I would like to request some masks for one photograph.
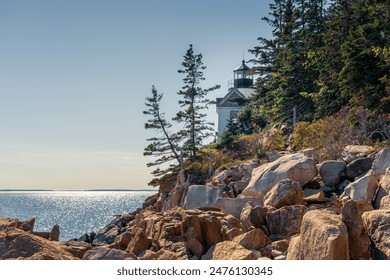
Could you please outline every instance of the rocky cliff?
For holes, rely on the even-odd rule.
[[[100,230],[90,243],[78,241],[62,242],[50,240],[50,236],[34,233],[28,221],[0,220],[0,259],[119,259],[164,260],[234,259],[241,260],[270,259],[314,260],[321,259],[331,260],[340,259],[390,259],[390,147],[373,154],[370,146],[347,146],[339,160],[317,162],[316,150],[311,149],[293,154],[283,153],[262,164],[255,160],[225,169],[218,169],[205,185],[190,185],[184,171],[180,172],[175,183],[162,185],[157,194],[147,199],[141,209],[117,218]]]

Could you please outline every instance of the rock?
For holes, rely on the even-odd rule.
[[[381,206],[381,202],[384,197],[390,195],[390,170],[387,170],[385,174],[382,176],[380,181],[379,182],[378,188],[374,204],[375,209],[379,209]]]
[[[78,238],[77,241],[87,242],[88,243],[92,243],[96,235],[96,233],[92,232],[89,234],[85,233],[85,234]]]
[[[287,251],[287,255],[286,259],[289,260],[299,260],[300,250],[300,236],[298,235],[291,238],[289,244]]]
[[[128,244],[126,251],[127,251],[136,255],[138,255],[144,251],[150,248],[151,244],[152,244],[152,240],[148,238],[142,230],[139,230],[137,234],[132,238]]]
[[[134,236],[133,235],[130,231],[125,231],[116,237],[115,240],[121,249],[125,250],[128,246],[129,243]]]
[[[247,249],[258,249],[267,245],[271,243],[271,241],[265,234],[261,229],[257,228],[250,231],[235,237],[232,241],[237,243]]]
[[[203,253],[203,246],[197,239],[190,237],[185,243],[185,247],[188,249],[190,254],[197,256],[198,259],[201,258],[201,257]]]
[[[159,250],[157,253],[157,259],[160,260],[188,260],[187,250],[186,249],[182,243],[176,243],[174,244],[168,248]]]
[[[299,204],[304,204],[303,197],[303,192],[300,184],[289,179],[286,179],[279,182],[265,195],[264,200],[264,206],[271,206],[276,208],[280,208],[284,206]]]
[[[356,159],[365,157],[369,155],[374,149],[374,148],[370,146],[360,145],[350,145],[345,147],[341,155],[343,159],[346,163],[349,163]]]
[[[326,193],[333,192],[335,190],[334,187],[332,187],[324,185],[325,186],[322,186],[318,189]]]
[[[241,180],[248,181],[252,178],[251,177],[253,169],[254,169],[259,166],[259,160],[255,159],[256,160],[251,160],[246,162],[239,165],[239,170],[242,175]]]
[[[363,226],[362,215],[365,212],[374,210],[371,204],[369,204],[365,201],[359,201],[349,200],[343,205],[342,210],[342,220],[347,227],[348,231],[349,247],[350,258],[354,260],[364,259],[366,260],[370,259],[370,240],[368,236],[367,232]]]
[[[119,232],[119,227],[115,224],[111,223],[99,230],[94,239],[92,244],[96,246],[97,245],[105,245],[113,243],[115,239]]]
[[[140,256],[136,259],[143,260],[157,260],[158,256],[157,253],[151,250],[147,250],[140,254]]]
[[[221,220],[214,216],[208,215],[203,215],[200,221],[201,229],[202,243],[206,249],[210,248],[210,247],[219,242],[222,241],[221,228],[222,230]]]
[[[386,195],[388,196],[383,197],[381,200],[379,209],[384,210],[388,210],[386,209],[390,210],[390,195]]]
[[[262,165],[254,169],[252,173],[252,177],[246,189],[242,192],[241,196],[256,196],[263,198],[268,191],[280,181],[284,179],[290,179],[298,183],[302,186],[311,181],[317,174],[317,170],[313,160],[298,152],[297,154],[287,155],[280,158],[273,162]]]
[[[234,191],[236,197],[241,194],[244,189],[248,186],[249,181],[235,181],[237,182],[232,182],[233,191]]]
[[[373,211],[363,213],[362,218],[364,226],[372,242],[372,259],[390,260],[390,210],[375,210]]]
[[[92,245],[89,243],[77,241],[67,241],[61,243],[61,247],[66,251],[73,255],[73,256],[77,258],[82,259],[85,253],[90,250],[92,249]]]
[[[316,163],[318,163],[320,158],[318,149],[313,148],[309,148],[302,151],[302,153],[306,156],[312,159]]]
[[[246,203],[251,202],[252,205],[257,206],[262,206],[263,204],[261,200],[257,197],[240,197],[236,198],[219,198],[216,203],[216,207],[220,209],[223,213],[230,214],[239,220],[241,212],[244,207]]]
[[[60,233],[60,229],[58,224],[55,224],[52,229],[49,236],[49,239],[53,241],[58,241],[59,239]]]
[[[166,211],[173,208],[182,206],[181,203],[183,199],[184,194],[186,190],[186,187],[184,186],[177,186],[170,192],[168,197],[165,199],[162,207],[162,211]]]
[[[130,259],[134,260],[137,258],[132,254],[128,253],[128,252],[103,246],[99,247],[96,247],[90,250],[84,255],[82,259],[85,260],[121,260]]]
[[[225,241],[216,244],[209,249],[206,254],[202,256],[202,260],[254,260],[255,256],[251,250],[246,249],[240,245],[235,242],[231,241]]]
[[[35,222],[35,218],[31,218],[26,221],[22,222],[20,226],[18,227],[21,229],[25,231],[30,231],[31,233],[34,229]]]
[[[146,198],[142,206],[143,210],[144,209],[155,204],[156,204],[157,201],[160,195],[161,194],[157,193],[153,195],[148,197],[149,198]]]
[[[30,232],[27,232],[19,228],[22,223],[18,220],[14,219],[0,219],[0,260],[11,259],[40,260],[67,260],[78,259],[62,247],[65,247],[59,242],[53,242],[35,235]]]
[[[266,215],[267,227],[269,231],[271,240],[277,240],[286,238],[299,233],[302,219],[305,211],[305,206],[301,205],[295,205],[291,206],[285,206],[277,210],[273,211],[268,211]]]
[[[390,147],[387,148],[382,150],[376,155],[376,156],[372,166],[373,174],[378,181],[382,178],[380,177],[385,174],[386,170],[386,169],[390,167]]]
[[[205,207],[211,207],[215,208],[217,200],[222,197],[222,191],[220,188],[214,187],[208,187],[201,185],[193,185],[189,187],[187,195],[185,199],[185,209],[193,209]]]
[[[376,179],[373,175],[372,172],[367,173],[367,174],[356,181],[348,185],[345,189],[342,195],[343,196],[347,196],[352,199],[355,200],[361,200],[366,201],[371,204],[375,196],[378,187],[378,183]]]
[[[240,223],[241,227],[244,232],[247,232],[253,228],[260,228],[264,225],[266,225],[266,218],[267,208],[266,208],[259,206],[254,206],[250,203],[247,203],[244,207],[241,213],[240,218]]]
[[[371,169],[373,161],[373,159],[368,157],[364,157],[366,158],[360,158],[353,161],[348,164],[346,168],[346,176],[352,179],[361,175],[367,172]]]
[[[345,180],[343,181],[337,186],[337,190],[340,192],[343,192],[346,187],[351,183],[349,180]]]
[[[313,210],[306,213],[303,217],[300,232],[300,250],[299,259],[304,260],[349,260],[348,235],[348,231],[346,225],[341,220],[339,216],[323,210]]]
[[[271,162],[275,161],[281,157],[281,156],[278,152],[274,151],[272,151],[268,156],[267,158],[269,162]]]
[[[235,237],[242,234],[243,233],[241,229],[235,227],[231,229],[226,232],[226,240],[230,240],[230,241]]]
[[[45,239],[49,239],[50,235],[50,233],[48,232],[32,232],[32,234],[40,237]]]
[[[271,250],[271,255],[273,259],[275,259],[283,255],[283,252],[282,252],[278,250]]]
[[[274,260],[286,260],[286,255],[280,255],[276,257],[275,256]]]
[[[320,190],[314,189],[305,189],[304,192],[304,201],[309,202],[325,202],[326,200],[325,195],[323,191],[319,189]]]
[[[289,239],[287,238],[288,239],[277,240],[271,243],[269,246],[271,249],[272,250],[277,250],[283,252],[283,253],[287,251],[289,244]]]
[[[340,182],[340,179],[344,172],[346,168],[346,165],[344,161],[327,160],[320,164],[319,169],[319,173],[320,175],[322,180],[326,185],[335,186]]]

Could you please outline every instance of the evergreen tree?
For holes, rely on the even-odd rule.
[[[160,109],[160,105],[163,94],[158,93],[157,89],[153,86],[152,89],[152,94],[150,97],[146,97],[146,101],[145,105],[149,108],[142,113],[152,117],[145,124],[145,129],[152,129],[157,131],[157,136],[147,139],[148,142],[152,142],[144,149],[144,155],[157,157],[156,160],[147,164],[148,167],[157,166],[157,167],[152,173],[155,177],[159,177],[174,169],[176,165],[170,163],[175,160],[179,166],[183,168],[183,163],[180,156],[180,148],[179,143],[181,139],[178,134],[170,133],[169,130],[173,125],[167,121],[164,113]],[[164,169],[160,169],[161,165],[171,164]],[[154,184],[154,181],[150,182]]]
[[[341,48],[344,61],[344,66],[339,76],[341,93],[343,97],[349,100],[350,107],[362,107],[375,111],[388,113],[390,110],[388,101],[390,93],[381,79],[389,74],[388,64],[378,58],[375,52],[375,48],[388,48],[390,45],[390,2],[385,0],[373,0],[371,1],[356,1],[353,6],[353,25],[345,42]]]
[[[183,152],[192,160],[196,159],[197,152],[205,139],[213,134],[213,123],[207,121],[204,109],[207,109],[210,102],[206,97],[208,93],[220,87],[219,84],[207,89],[202,89],[199,84],[205,79],[203,76],[203,71],[207,67],[203,65],[202,54],[195,54],[191,44],[184,57],[184,61],[182,63],[183,69],[177,71],[185,76],[183,79],[184,85],[178,93],[178,95],[183,98],[178,103],[184,110],[179,111],[174,119],[176,121],[184,125],[184,129],[179,133],[185,140],[183,147]]]

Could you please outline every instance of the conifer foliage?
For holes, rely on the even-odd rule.
[[[384,55],[390,47],[390,1],[386,0],[363,1],[359,0],[275,0],[270,5],[269,16],[262,19],[273,28],[272,38],[258,38],[259,44],[250,50],[256,57],[251,61],[255,64],[254,71],[260,76],[256,84],[258,95],[254,101],[261,106],[262,113],[271,125],[291,120],[291,112],[294,107],[298,110],[299,120],[312,121],[338,112],[344,105],[352,109],[367,109],[379,115],[389,113],[389,65]]]
[[[156,160],[147,164],[148,167],[157,166],[157,167],[152,173],[156,178],[175,168],[175,164],[171,164],[167,169],[160,169],[160,166],[169,163],[173,161],[180,166],[184,166],[180,157],[180,146],[179,144],[181,139],[177,133],[172,133],[168,130],[173,126],[165,117],[165,113],[161,112],[160,106],[163,95],[162,93],[158,93],[157,89],[153,85],[151,96],[146,98],[146,103],[147,109],[142,113],[151,117],[145,124],[145,129],[153,129],[158,133],[153,137],[146,140],[151,143],[144,149],[144,156],[152,156],[156,157]]]
[[[195,54],[191,44],[184,57],[184,61],[182,63],[182,69],[178,70],[178,73],[186,75],[183,79],[184,84],[181,90],[177,94],[182,98],[179,102],[179,106],[183,108],[177,114],[174,120],[185,126],[179,133],[184,138],[183,151],[192,161],[196,159],[197,152],[201,146],[204,140],[213,134],[213,123],[208,121],[204,110],[208,108],[210,101],[207,97],[208,93],[221,87],[218,85],[205,89],[200,86],[201,82],[205,80],[203,72],[206,68],[203,63],[202,58],[203,58],[202,54]]]
[[[203,65],[202,54],[195,54],[191,44],[184,57],[182,68],[178,72],[185,75],[183,79],[184,85],[177,94],[181,97],[179,104],[182,109],[176,115],[172,120],[178,123],[182,128],[175,132],[171,131],[172,127],[172,123],[165,117],[165,113],[161,111],[161,102],[163,94],[158,93],[157,89],[153,86],[151,96],[147,97],[145,104],[147,108],[143,113],[151,117],[145,124],[145,129],[152,129],[156,131],[156,136],[148,139],[149,144],[144,150],[144,156],[152,156],[157,159],[147,164],[148,167],[157,167],[152,173],[156,178],[148,184],[153,185],[158,184],[163,175],[173,172],[179,168],[183,169],[187,162],[192,162],[196,160],[198,151],[206,139],[213,134],[213,123],[209,122],[204,110],[207,109],[210,102],[206,97],[209,92],[219,88],[219,84],[204,90],[199,84],[204,80],[203,71],[207,67]]]

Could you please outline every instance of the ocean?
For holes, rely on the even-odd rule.
[[[114,216],[128,213],[135,210],[140,207],[146,198],[156,193],[156,191],[0,191],[0,218],[16,218],[20,220],[24,220],[35,217],[36,221],[34,231],[50,231],[54,224],[60,225],[60,240],[63,241],[81,237],[83,234],[93,232],[97,233],[99,229],[103,227],[115,218]]]

